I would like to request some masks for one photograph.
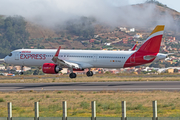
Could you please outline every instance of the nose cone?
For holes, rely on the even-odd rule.
[[[8,57],[7,55],[4,59],[4,62],[7,63],[8,63]]]
[[[4,59],[0,59],[0,64],[4,63],[6,61]]]

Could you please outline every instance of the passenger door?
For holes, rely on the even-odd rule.
[[[19,52],[15,53],[15,60],[19,60],[19,53],[17,53]]]
[[[93,61],[96,62],[97,60],[97,54],[94,54],[93,57]]]

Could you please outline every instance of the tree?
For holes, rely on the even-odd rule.
[[[22,47],[29,48],[29,45],[27,44],[29,39],[29,34],[26,30],[26,23],[23,17],[19,16],[14,16],[12,17],[10,16],[4,19],[1,19],[0,17],[0,40],[1,44],[0,45],[0,58],[2,58],[6,56],[11,51],[15,49],[24,48]]]
[[[68,35],[67,38],[69,40],[71,40],[71,36]]]
[[[39,74],[39,70],[35,70],[33,73],[33,75],[38,75]]]

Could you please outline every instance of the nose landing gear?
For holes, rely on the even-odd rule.
[[[23,75],[24,73],[24,68],[23,70],[24,66],[21,66],[21,70],[20,75]]]

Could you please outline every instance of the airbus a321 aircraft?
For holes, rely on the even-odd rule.
[[[75,71],[82,71],[86,68],[89,68],[89,70],[86,74],[88,76],[93,76],[93,72],[91,70],[90,72],[90,68],[123,68],[137,66],[145,64],[162,59],[166,58],[168,54],[165,54],[159,53],[162,38],[165,25],[158,25],[153,31],[142,45],[138,50],[124,51],[114,51],[92,50],[64,50],[59,47],[58,50],[54,49],[20,49],[12,51],[9,55],[4,58],[5,62],[9,64],[24,66],[35,66],[42,67],[42,71],[47,74],[56,74],[64,68],[69,68],[70,72],[69,77],[72,78],[76,78],[76,74],[72,72]]]

